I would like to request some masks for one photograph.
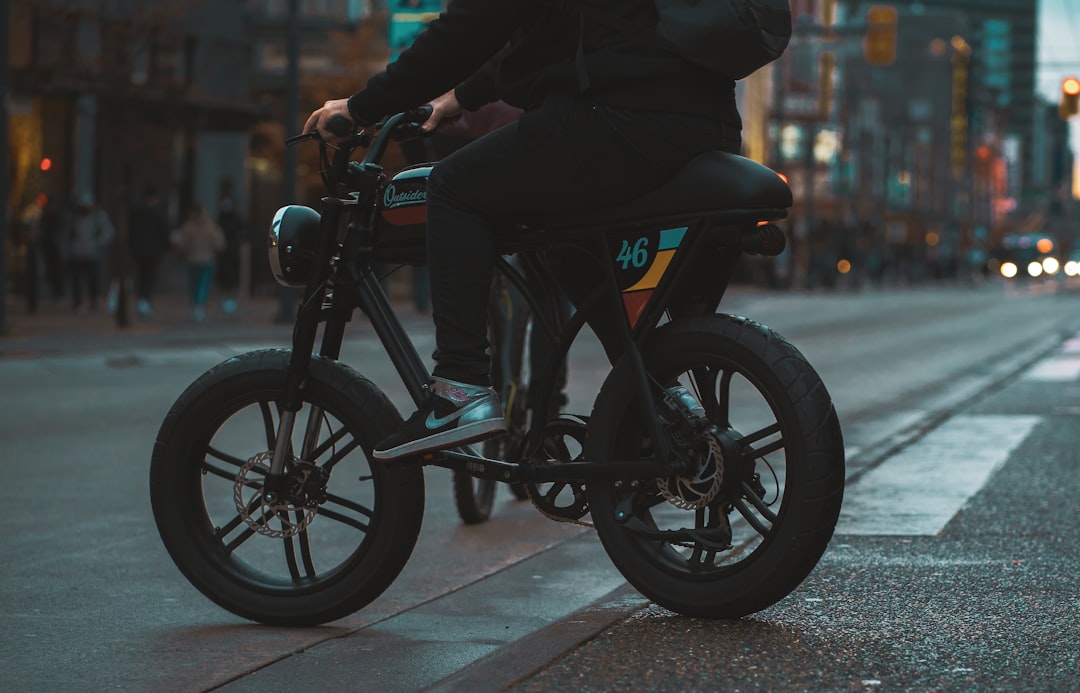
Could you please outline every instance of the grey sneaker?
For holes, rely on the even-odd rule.
[[[703,406],[689,390],[684,386],[676,384],[676,385],[664,389],[665,398],[676,403],[687,410],[692,415],[703,418],[707,415]]]
[[[435,377],[430,387],[431,395],[418,411],[407,420],[399,431],[377,444],[373,452],[374,459],[386,461],[480,441],[497,435],[506,431],[506,422],[496,393],[493,388],[467,384]]]

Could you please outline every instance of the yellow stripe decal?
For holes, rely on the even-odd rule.
[[[658,251],[653,262],[645,276],[634,285],[624,290],[624,293],[648,289],[652,289],[656,288],[661,278],[667,269],[675,252],[675,249]]]
[[[397,22],[429,22],[435,19],[439,16],[440,12],[397,12],[392,14],[392,21]]]

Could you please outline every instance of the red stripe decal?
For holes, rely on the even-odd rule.
[[[624,305],[631,327],[634,327],[641,316],[654,291],[650,290],[632,292],[623,294]]]
[[[391,224],[398,226],[421,224],[426,223],[426,204],[417,204],[382,210],[382,216],[385,221]]]

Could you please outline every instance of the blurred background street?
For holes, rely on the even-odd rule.
[[[444,0],[253,0],[226,2],[22,0],[2,12],[8,106],[2,114],[5,154],[0,286],[34,305],[53,298],[71,301],[92,270],[102,302],[110,291],[123,307],[118,319],[134,318],[160,290],[188,291],[188,258],[159,237],[179,230],[198,208],[223,229],[226,243],[213,268],[215,288],[231,296],[278,296],[265,261],[265,233],[276,209],[287,202],[316,205],[323,189],[313,148],[285,148],[284,138],[299,131],[307,114],[327,99],[351,94],[407,44],[441,10]],[[736,84],[746,154],[785,175],[796,197],[786,228],[790,248],[774,261],[745,264],[743,282],[779,289],[969,281],[987,276],[1078,273],[1074,172],[1080,67],[1080,11],[1071,0],[919,1],[792,0],[795,33],[784,57]],[[113,228],[109,246],[74,278],[60,237],[72,217],[93,212]],[[391,173],[406,163],[406,154],[395,144],[384,163]],[[426,303],[422,272],[415,292]]]

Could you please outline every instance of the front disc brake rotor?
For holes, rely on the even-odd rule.
[[[293,537],[305,530],[317,514],[317,502],[299,502],[294,498],[282,498],[271,501],[265,497],[263,481],[256,477],[248,478],[252,471],[264,475],[268,473],[272,452],[266,451],[255,455],[242,465],[235,479],[233,493],[234,502],[240,517],[250,528],[259,534],[273,538]],[[313,465],[297,466],[294,460],[294,468],[290,475],[301,475],[289,484],[296,489],[303,490],[311,486],[311,474],[320,474],[322,470],[312,470]],[[273,526],[276,518],[278,527]],[[325,483],[317,484],[325,487]]]
[[[656,479],[657,489],[666,500],[677,507],[688,510],[696,510],[707,506],[720,491],[724,477],[724,455],[715,430],[711,429],[703,433],[706,444],[702,449],[686,450],[695,463],[693,475],[677,475]]]

